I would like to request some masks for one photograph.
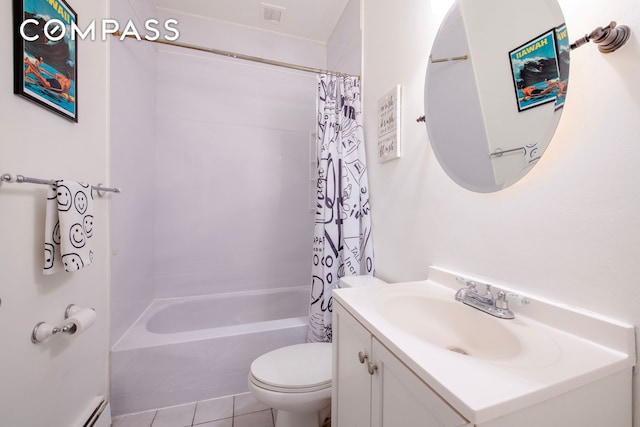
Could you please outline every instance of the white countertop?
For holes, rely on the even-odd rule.
[[[400,327],[385,316],[383,307],[386,298],[400,295],[432,298],[449,302],[454,300],[455,290],[463,286],[455,280],[456,274],[432,267],[428,280],[375,286],[334,290],[334,300],[349,312],[426,383],[470,421],[477,424],[488,421],[559,395],[594,381],[635,366],[635,334],[632,326],[572,307],[551,303],[527,296],[532,302],[526,306],[520,306],[514,301],[511,306],[517,317],[512,320],[496,319],[499,324],[517,336],[521,347],[518,354],[502,358],[485,358],[462,355],[432,344],[415,333],[421,319],[416,315],[414,332]],[[475,331],[479,340],[487,332],[479,329]]]

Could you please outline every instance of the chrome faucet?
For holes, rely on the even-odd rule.
[[[455,299],[467,305],[496,317],[503,319],[511,319],[515,318],[515,314],[509,309],[509,302],[506,297],[518,298],[523,305],[529,303],[528,299],[519,295],[499,290],[494,298],[492,291],[492,286],[489,284],[480,283],[461,277],[455,279],[467,286],[459,289],[455,295]],[[479,284],[484,287],[484,292],[481,292],[477,289]]]

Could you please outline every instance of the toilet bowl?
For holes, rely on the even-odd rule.
[[[257,400],[277,410],[276,417],[276,427],[321,427],[323,420],[321,414],[322,410],[330,406],[331,398],[331,343],[305,343],[276,349],[259,357],[252,363],[249,376],[249,390]]]
[[[330,414],[331,394],[332,362],[331,343],[303,343],[273,350],[255,359],[251,365],[248,381],[249,390],[255,399],[277,410],[275,427],[322,427],[325,418]],[[379,279],[369,276],[350,276],[341,278],[338,288],[345,288],[386,284]]]

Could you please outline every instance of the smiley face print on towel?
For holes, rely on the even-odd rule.
[[[74,253],[70,253],[62,256],[62,262],[64,266],[65,271],[70,272],[77,271],[84,267],[84,263],[82,259],[78,254]]]
[[[45,243],[44,264],[44,269],[47,270],[52,268],[54,264],[55,254],[55,248],[53,244],[49,243]]]
[[[50,274],[59,271],[75,272],[91,264],[94,258],[91,246],[91,239],[94,230],[93,199],[90,185],[66,180],[59,180],[51,190],[47,202],[45,233],[45,252],[43,274]]]
[[[57,187],[57,196],[58,212],[65,212],[70,210],[72,205],[73,199],[72,194],[68,187],[64,185],[58,184]]]
[[[76,248],[81,248],[85,246],[86,242],[86,238],[83,226],[78,223],[71,226],[69,234],[69,240],[72,246]]]
[[[86,215],[84,218],[83,223],[85,234],[87,238],[91,238],[93,234],[93,215]]]
[[[75,192],[74,199],[74,206],[77,212],[82,215],[86,213],[89,206],[89,199],[93,199],[90,185],[85,183],[77,183],[81,188],[81,190]]]
[[[84,191],[78,191],[75,195],[74,199],[74,203],[75,209],[79,212],[77,213],[83,214],[85,213],[88,205],[88,201],[87,196]]]
[[[60,245],[60,224],[58,220],[55,224],[51,237],[54,244],[56,245]]]

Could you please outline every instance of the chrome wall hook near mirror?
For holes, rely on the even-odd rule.
[[[607,27],[598,27],[590,33],[572,43],[569,47],[573,50],[591,41],[597,44],[600,52],[605,53],[609,53],[613,52],[621,47],[629,40],[631,31],[629,27],[625,25],[617,26],[616,22],[612,21]]]

